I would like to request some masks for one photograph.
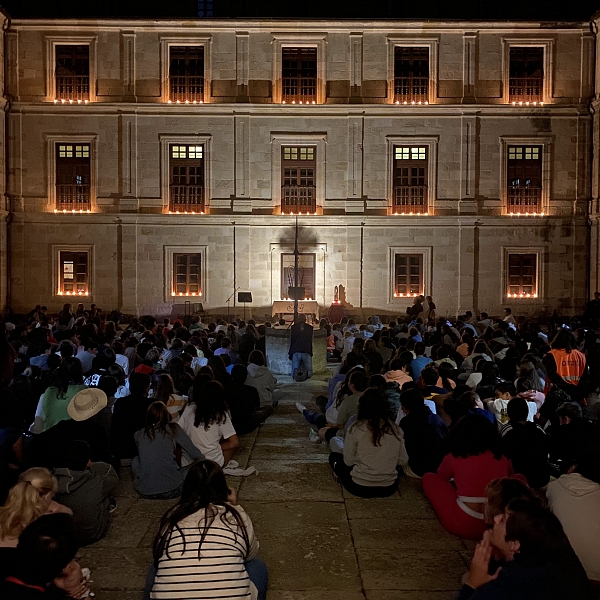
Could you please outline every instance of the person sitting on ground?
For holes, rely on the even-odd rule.
[[[224,337],[221,341],[221,347],[214,351],[214,356],[218,356],[225,355],[229,356],[230,360],[230,364],[237,364],[239,361],[239,357],[237,353],[232,349],[232,343],[230,338]]]
[[[82,366],[79,360],[75,358],[66,358],[52,375],[52,383],[45,391],[38,405],[31,433],[40,433],[49,429],[61,421],[70,419],[67,408],[72,398],[79,392],[85,389]]]
[[[397,382],[401,389],[404,383],[413,381],[412,377],[408,374],[408,369],[413,359],[411,353],[407,351],[401,354],[399,358],[395,358],[391,360],[388,371],[383,375],[388,382],[392,381]]]
[[[593,597],[582,565],[571,547],[558,519],[538,502],[518,498],[509,502],[505,515],[493,527],[498,529],[497,537],[504,538],[508,562],[503,568],[490,573],[490,563],[494,549],[489,538],[483,540],[476,547],[467,581],[457,596],[455,600],[563,600],[568,597],[580,600],[589,600]]]
[[[359,400],[362,394],[369,386],[369,376],[362,370],[356,370],[349,376],[348,385],[349,394],[342,396],[337,407],[337,415],[334,423],[329,423],[324,427],[319,430],[319,437],[323,440],[327,442],[341,430],[343,429],[350,418],[358,413]],[[304,414],[306,407],[296,402],[297,409]]]
[[[519,377],[516,381],[516,391],[518,396],[524,399],[529,403],[531,402],[535,404],[537,413],[545,402],[545,394],[535,389],[533,382],[529,378],[523,377]]]
[[[529,410],[528,403],[522,398],[517,397],[510,400],[507,407],[508,427],[501,432],[503,454],[512,461],[514,472],[524,476],[532,488],[541,488],[547,485],[550,478],[550,467],[548,461],[550,446],[550,442],[548,437],[541,427],[528,420]]]
[[[78,549],[75,536],[75,527],[72,517],[66,514],[51,514],[39,517],[24,529],[20,536],[17,547],[9,552],[14,553],[2,568],[2,576],[0,580],[0,597],[12,600],[40,600],[56,598],[83,598],[89,596],[89,587],[80,567],[74,559]]]
[[[134,439],[135,432],[144,427],[148,408],[154,400],[147,398],[151,383],[149,374],[133,372],[129,378],[130,395],[117,399],[113,411],[113,418],[111,436],[111,447],[114,454],[119,458],[130,459],[138,453]]]
[[[248,370],[245,365],[239,364],[233,367],[231,375],[232,383],[226,391],[227,404],[230,410],[232,423],[237,434],[241,435],[249,433],[265,422],[266,419],[273,414],[273,408],[270,404],[261,408],[260,403],[260,397],[256,388],[250,385],[246,384],[248,377]]]
[[[21,474],[16,485],[11,488],[6,502],[0,509],[0,547],[5,547],[13,548],[17,547],[19,537],[26,527],[44,514],[61,513],[73,514],[71,509],[52,500],[58,488],[56,478],[45,468],[31,468]]]
[[[133,487],[143,498],[152,499],[166,499],[178,497],[181,493],[182,486],[188,469],[182,465],[182,452],[185,451],[190,461],[201,460],[205,457],[194,445],[188,436],[177,423],[170,423],[170,415],[165,405],[159,401],[154,401],[147,410],[145,429],[138,430],[134,437],[137,448],[138,454],[132,461],[132,469],[134,477]]]
[[[369,339],[365,341],[363,355],[368,361],[370,374],[373,375],[381,373],[384,363],[383,357],[377,350],[376,342],[372,339]]]
[[[366,498],[391,496],[397,489],[398,473],[397,467],[406,465],[408,461],[402,432],[389,417],[388,403],[382,393],[375,389],[367,389],[360,398],[357,419],[347,432],[342,453],[331,452],[329,461],[335,475],[349,492],[355,495]]]
[[[422,393],[426,404],[431,409],[433,413],[437,413],[436,405],[434,399],[435,396],[443,395],[447,394],[449,390],[438,386],[440,377],[437,368],[432,365],[425,368],[421,371],[421,379],[423,384]]]
[[[250,518],[236,502],[236,494],[227,484],[223,470],[214,461],[204,460],[194,464],[190,469],[183,485],[181,499],[162,517],[153,548],[155,575],[151,584],[150,597],[156,600],[165,600],[175,597],[182,597],[211,600],[215,598],[215,590],[220,590],[229,598],[242,598],[256,600],[266,600],[268,581],[267,565],[257,557],[259,546]]]
[[[377,374],[376,375],[372,375],[369,381],[369,387],[379,389],[384,395],[388,403],[390,412],[390,417],[397,425],[400,419],[403,415],[399,415],[400,409],[400,388],[396,382],[387,382],[382,374]]]
[[[209,381],[203,385],[199,394],[194,393],[193,397],[179,420],[179,425],[206,459],[213,460],[222,467],[227,465],[239,444],[239,439],[231,421],[231,417],[227,406],[225,388],[217,381]]]
[[[85,441],[75,440],[63,446],[62,458],[57,462],[60,466],[53,471],[58,483],[55,499],[72,510],[77,529],[77,538],[80,545],[87,545],[97,542],[106,535],[109,525],[109,514],[116,506],[113,495],[119,481],[119,477],[111,465],[103,462],[91,462],[91,448]]]
[[[510,403],[517,395],[516,389],[514,383],[510,382],[501,382],[496,384],[494,389],[495,395],[495,399],[487,401],[487,409],[494,414],[500,428],[509,421],[507,410]],[[535,414],[537,413],[537,405],[533,402],[526,402],[528,410],[527,420],[533,422]]]
[[[435,511],[443,527],[452,534],[472,540],[480,540],[485,529],[484,519],[485,489],[488,483],[493,479],[510,476],[514,474],[510,461],[502,455],[501,440],[497,427],[484,417],[476,414],[466,414],[459,421],[449,435],[447,441],[448,453],[444,458],[436,473],[427,473],[422,477],[423,490]]]
[[[550,482],[546,493],[551,511],[558,517],[571,544],[586,571],[588,579],[594,582],[596,588],[600,588],[600,546],[598,542],[600,538],[600,492],[600,452],[596,451],[580,457],[577,463],[570,468],[568,473],[560,476],[557,480]]]
[[[413,380],[417,381],[420,378],[422,370],[429,364],[433,362],[431,358],[425,356],[426,346],[424,342],[420,341],[415,346],[414,350],[416,357],[411,361],[410,370]]]
[[[169,374],[162,373],[155,376],[154,391],[152,396],[153,400],[163,402],[167,408],[172,419],[176,420],[180,416],[184,409],[186,404],[186,400],[183,395],[176,394],[173,382],[173,380]]]
[[[492,424],[496,425],[496,417],[488,410],[483,408],[483,403],[476,392],[467,391],[459,395],[455,393],[444,401],[444,409],[451,418],[453,427],[461,417],[467,414],[473,414],[482,416],[489,420]]]
[[[213,378],[221,384],[226,389],[231,383],[231,376],[224,361],[223,356],[218,356],[213,355],[209,359],[207,366],[211,368],[213,373]]]
[[[119,468],[119,462],[113,457],[108,437],[104,428],[93,419],[107,406],[107,396],[103,391],[97,388],[87,388],[75,395],[72,399],[67,409],[70,419],[66,421],[61,421],[50,429],[37,436],[32,440],[27,456],[28,465],[37,466],[43,466],[51,469],[60,466],[58,459],[63,456],[63,449],[65,445],[74,440],[82,440],[88,443],[91,449],[91,457],[94,462],[100,461],[110,463]]]
[[[406,416],[400,420],[399,426],[403,432],[408,459],[408,464],[404,471],[409,477],[421,477],[428,472],[436,472],[441,463],[444,456],[443,449],[443,444],[448,432],[447,427],[441,418],[432,412],[429,406],[425,404],[421,391],[413,388],[403,392],[400,397],[403,412]]]
[[[275,387],[277,380],[266,366],[266,362],[264,354],[258,350],[254,350],[249,354],[247,370],[248,374],[245,384],[254,388],[259,392],[260,404],[261,407],[276,407],[278,402],[275,398]]]

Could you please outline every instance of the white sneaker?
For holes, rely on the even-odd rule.
[[[298,411],[299,411],[302,415],[304,411],[307,410],[306,406],[299,402],[296,402],[295,405]]]

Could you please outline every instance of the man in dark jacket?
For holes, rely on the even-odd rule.
[[[306,370],[308,378],[312,377],[312,344],[313,330],[312,326],[306,323],[306,316],[300,313],[296,322],[291,328],[291,338],[289,352],[289,358],[292,362],[291,374],[293,377],[302,364]]]
[[[109,514],[115,505],[111,497],[120,479],[111,465],[103,462],[92,463],[90,459],[91,454],[89,445],[85,442],[76,440],[66,445],[59,461],[60,466],[53,471],[58,483],[58,488],[55,498],[60,503],[72,509],[77,529],[77,538],[81,545],[87,545],[98,541],[106,535],[109,525]]]
[[[420,390],[412,388],[402,393],[400,398],[402,409],[406,416],[400,422],[400,426],[403,431],[407,453],[409,457],[409,467],[412,472],[407,475],[420,477],[428,472],[436,472],[443,459],[443,441],[447,434],[447,427],[441,418],[437,415],[432,413],[431,409],[425,405],[423,397]]]

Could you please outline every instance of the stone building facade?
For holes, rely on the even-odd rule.
[[[17,312],[40,302],[55,310],[65,301],[82,301],[129,313],[180,314],[185,308],[219,314],[242,314],[233,290],[252,291],[253,303],[247,314],[268,315],[274,302],[289,297],[297,213],[303,295],[326,309],[333,301],[334,287],[342,284],[350,312],[358,315],[403,313],[415,293],[432,295],[442,315],[473,309],[499,314],[505,304],[524,315],[559,309],[567,313],[579,312],[588,298],[590,263],[597,255],[587,217],[592,194],[592,147],[598,136],[589,108],[594,92],[596,38],[589,23],[527,23],[197,20],[193,21],[60,21],[13,19],[5,30],[8,167],[8,289],[1,298]]]

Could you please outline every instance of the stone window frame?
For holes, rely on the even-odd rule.
[[[501,297],[500,301],[502,305],[513,302],[538,304],[544,302],[545,295],[544,260],[547,250],[542,246],[502,246],[501,260],[502,286],[500,292]],[[508,267],[510,254],[536,254],[536,287],[537,297],[525,298],[508,298],[508,277],[509,271]]]
[[[386,189],[387,197],[387,211],[388,215],[393,216],[394,179],[394,146],[426,146],[428,155],[428,180],[427,215],[435,214],[435,207],[437,196],[437,172],[438,160],[437,156],[439,136],[430,136],[426,137],[418,136],[386,135],[387,147]]]
[[[271,133],[271,197],[273,213],[282,215],[281,210],[282,200],[281,196],[282,168],[282,146],[312,146],[316,148],[316,174],[315,178],[316,190],[316,213],[321,214],[323,210],[326,190],[326,156],[327,134],[323,133],[318,134],[288,133]]]
[[[51,282],[52,288],[51,292],[52,298],[56,300],[67,299],[84,298],[86,302],[94,302],[95,282],[95,249],[94,244],[53,244],[51,248],[52,262]],[[84,296],[59,294],[60,286],[60,252],[84,252],[88,254],[88,295]]]
[[[48,186],[47,193],[48,200],[47,205],[47,212],[53,212],[57,208],[56,185],[56,145],[60,143],[71,144],[90,144],[90,211],[93,212],[96,206],[97,195],[98,151],[97,153],[98,135],[75,135],[71,134],[63,135],[45,135],[45,140],[47,179]]]
[[[500,136],[500,197],[502,204],[502,215],[506,216],[510,216],[508,208],[508,150],[509,146],[519,145],[524,146],[542,146],[542,180],[541,203],[541,212],[545,214],[549,214],[551,191],[551,169],[552,136],[548,135],[543,135],[537,137],[529,136],[525,137],[513,136]],[[521,215],[514,215],[517,218]]]
[[[544,67],[543,96],[542,101],[546,104],[552,103],[553,97],[553,82],[554,78],[553,67],[553,60],[555,39],[549,38],[542,38],[528,37],[524,38],[502,37],[502,43],[503,47],[502,58],[503,93],[502,102],[510,105],[509,92],[510,66],[510,47],[542,47],[544,50],[544,58],[543,63]]]
[[[209,296],[208,292],[209,288],[207,261],[208,245],[164,245],[163,250],[164,274],[163,291],[164,301],[169,304],[174,304],[187,301],[207,303]],[[200,279],[201,295],[197,296],[173,296],[174,258],[174,254],[199,254],[201,258]]]
[[[211,153],[212,135],[193,135],[183,134],[179,135],[169,134],[159,136],[160,144],[160,181],[162,210],[164,214],[169,212],[169,183],[170,179],[169,156],[170,158],[169,149],[171,144],[192,145],[203,145],[204,163],[204,214],[209,213],[212,187]]]
[[[170,84],[169,80],[170,58],[170,46],[203,46],[204,50],[204,98],[203,103],[209,103],[211,100],[212,68],[211,57],[211,43],[212,39],[210,35],[206,36],[188,37],[183,37],[165,36],[160,38],[161,84],[161,102],[165,103],[169,103],[170,97]]]
[[[402,302],[406,302],[407,297],[395,297],[395,256],[399,254],[410,255],[422,255],[423,273],[423,295],[433,295],[432,290],[432,270],[433,246],[422,246],[418,247],[404,246],[390,246],[388,254],[388,305],[393,305],[396,311]]]
[[[440,41],[439,37],[426,37],[422,38],[416,37],[392,36],[388,36],[387,40],[388,44],[387,86],[387,103],[394,104],[394,80],[395,58],[395,47],[425,47],[429,48],[429,93],[428,104],[435,104],[437,101],[439,46]]]
[[[275,104],[282,104],[282,49],[285,47],[304,47],[317,49],[317,76],[316,105],[326,104],[326,64],[327,34],[277,33],[272,33],[273,63],[272,88],[272,102]]]
[[[55,76],[56,62],[56,46],[61,45],[89,45],[89,98],[88,102],[93,102],[97,101],[96,89],[97,87],[97,44],[98,38],[95,36],[46,36],[46,45],[46,102],[53,102],[60,99],[56,98],[56,80]]]

